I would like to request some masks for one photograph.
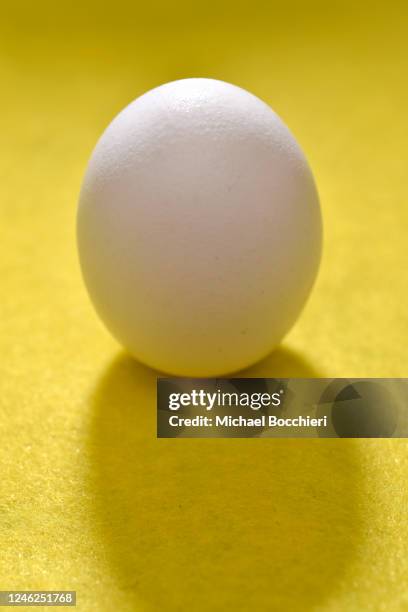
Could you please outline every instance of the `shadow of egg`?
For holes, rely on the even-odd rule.
[[[235,439],[156,439],[156,386],[158,374],[122,353],[112,363],[98,382],[90,399],[93,415],[89,431],[89,450],[92,469],[92,497],[95,534],[103,547],[115,581],[126,595],[130,609],[175,610],[256,610],[260,612],[274,610],[314,610],[331,597],[351,569],[355,552],[361,538],[360,495],[363,490],[360,455],[353,441],[306,439],[301,440]],[[255,377],[313,376],[316,372],[302,357],[283,348],[251,370]]]

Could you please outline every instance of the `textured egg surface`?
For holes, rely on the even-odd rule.
[[[95,308],[111,333],[139,360],[161,371],[182,376],[215,376],[239,370],[262,358],[276,346],[294,323],[307,299],[317,273],[321,250],[321,215],[315,184],[306,159],[292,134],[267,104],[245,90],[225,82],[199,78],[170,82],[146,93],[127,106],[110,124],[98,142],[89,162],[81,191],[78,215],[78,246],[84,279]]]

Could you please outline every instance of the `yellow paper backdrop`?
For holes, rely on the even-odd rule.
[[[7,1],[0,7],[0,173],[1,281],[0,390],[0,589],[77,589],[79,610],[208,611],[212,610],[309,611],[402,611],[408,609],[407,441],[403,440],[156,440],[155,435],[155,373],[127,357],[99,323],[89,303],[80,277],[75,244],[76,200],[86,162],[101,131],[124,105],[151,87],[180,77],[201,76],[223,79],[245,87],[271,104],[294,132],[310,160],[321,196],[325,230],[324,258],[315,291],[297,325],[277,352],[247,373],[252,376],[406,376],[408,371],[408,215],[407,190],[408,94],[408,11],[404,2],[171,2]]]

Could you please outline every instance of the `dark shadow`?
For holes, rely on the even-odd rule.
[[[92,399],[94,415],[90,433],[90,449],[97,493],[95,497],[95,522],[116,579],[128,598],[129,608],[156,610],[206,610],[306,611],[313,608],[330,596],[344,579],[360,537],[359,494],[362,479],[359,459],[354,441],[334,439],[156,439],[156,373],[122,353],[114,361],[98,384]],[[281,347],[273,355],[239,375],[258,377],[322,377],[303,358]]]

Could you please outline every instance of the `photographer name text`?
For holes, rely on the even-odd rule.
[[[298,416],[291,418],[278,417],[275,415],[261,415],[253,418],[245,417],[241,415],[237,416],[228,415],[211,417],[200,415],[190,418],[173,415],[169,417],[169,425],[173,427],[219,427],[223,428],[246,427],[327,427],[327,416],[317,418],[306,416]]]

